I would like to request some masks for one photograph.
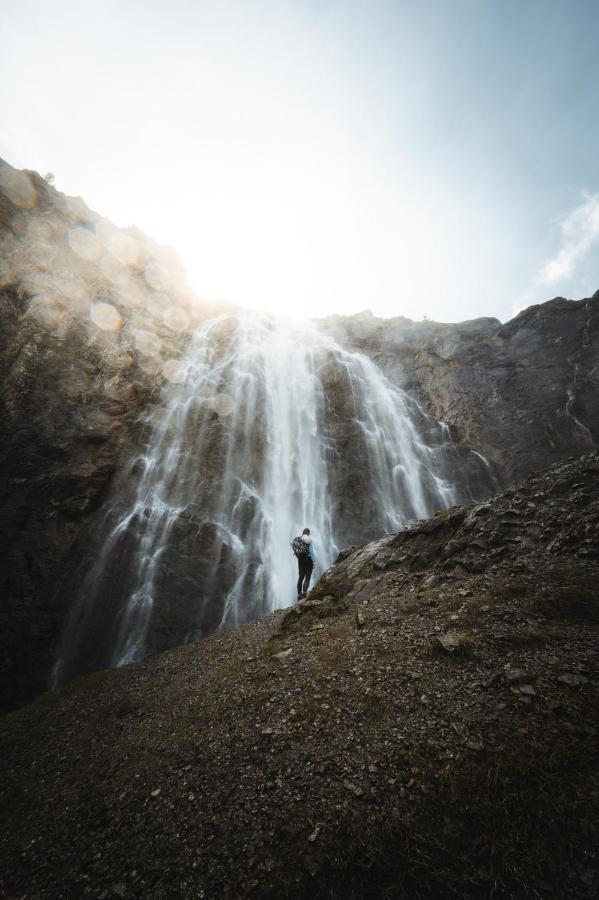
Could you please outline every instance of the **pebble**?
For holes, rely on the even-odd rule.
[[[436,637],[436,639],[443,649],[452,654],[457,649],[465,644],[467,640],[467,636],[464,632],[452,631]]]
[[[580,674],[574,673],[565,673],[559,676],[557,680],[569,686],[579,686],[588,683],[588,679],[584,676]]]
[[[508,682],[513,685],[528,684],[533,680],[529,672],[520,668],[513,668],[510,666],[505,667],[505,677]]]

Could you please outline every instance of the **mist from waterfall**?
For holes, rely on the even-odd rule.
[[[186,356],[149,420],[149,437],[145,453],[131,460],[106,510],[97,559],[86,575],[61,641],[55,671],[57,685],[77,668],[76,661],[94,641],[95,664],[122,665],[173,643],[168,621],[177,618],[176,643],[190,641],[293,603],[296,569],[289,542],[307,526],[311,529],[321,572],[334,561],[358,514],[346,499],[361,496],[360,511],[372,536],[399,529],[407,518],[426,516],[457,501],[455,448],[446,426],[429,417],[415,401],[390,383],[368,357],[345,350],[310,323],[291,322],[251,312],[223,315],[206,322],[194,333]],[[176,554],[188,554],[182,567]]]

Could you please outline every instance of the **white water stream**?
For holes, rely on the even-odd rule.
[[[333,562],[339,550],[339,534],[351,531],[351,508],[340,528],[340,498],[333,494],[342,479],[360,480],[358,494],[367,498],[370,530],[374,536],[399,529],[407,518],[426,516],[459,500],[451,475],[457,463],[448,428],[425,414],[417,403],[391,384],[367,357],[345,350],[312,326],[249,313],[222,316],[205,323],[194,335],[181,369],[182,382],[167,385],[162,404],[152,413],[147,451],[131,463],[124,482],[134,483],[133,493],[116,495],[107,509],[101,549],[64,633],[55,678],[60,683],[64,659],[73,656],[84,632],[93,628],[94,611],[107,595],[111,559],[126,557],[128,588],[116,613],[106,663],[118,666],[145,655],[158,587],[164,592],[166,554],[177,541],[182,516],[192,515],[191,529],[209,521],[211,536],[202,577],[197,586],[197,607],[206,610],[218,594],[217,630],[294,602],[297,573],[289,542],[307,526],[312,530],[318,561],[316,576]],[[205,633],[191,601],[185,640],[193,640]]]

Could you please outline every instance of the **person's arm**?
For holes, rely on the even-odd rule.
[[[312,542],[308,545],[309,550],[309,554],[312,561],[315,564],[317,561],[316,555],[314,549]]]

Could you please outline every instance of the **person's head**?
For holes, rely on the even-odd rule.
[[[304,535],[310,535],[310,529],[305,527],[302,533]]]

